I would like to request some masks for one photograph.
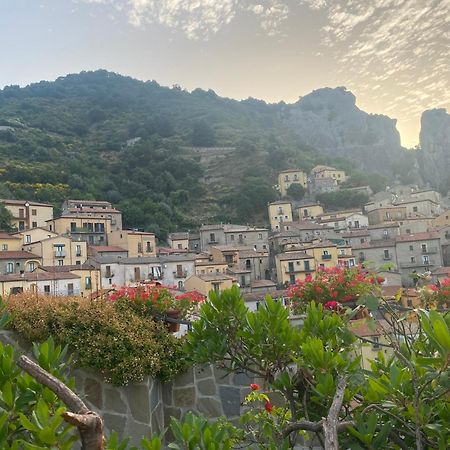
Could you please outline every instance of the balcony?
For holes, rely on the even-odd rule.
[[[332,255],[330,254],[322,254],[322,260],[330,260],[332,259]]]
[[[184,270],[180,272],[173,272],[174,276],[174,278],[179,279],[183,278],[187,278],[188,275],[187,270]]]
[[[58,258],[62,258],[66,256],[66,252],[64,250],[60,251],[59,250],[55,250],[54,255]]]
[[[421,253],[424,254],[434,254],[438,253],[438,251],[437,247],[430,247],[426,248],[422,248]]]
[[[392,254],[390,253],[388,254],[383,254],[382,257],[383,260],[388,261],[392,260]]]
[[[407,269],[408,268],[417,268],[434,266],[435,264],[433,263],[435,262],[430,260],[428,263],[424,263],[423,261],[414,262],[410,262],[400,263],[400,267],[403,268]]]

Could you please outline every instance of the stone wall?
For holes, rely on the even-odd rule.
[[[216,367],[208,366],[190,368],[187,372],[169,383],[162,383],[149,377],[141,382],[122,387],[116,387],[103,381],[99,375],[90,371],[77,369],[73,371],[77,393],[86,403],[91,408],[103,417],[107,433],[116,430],[121,438],[130,437],[133,444],[138,445],[143,436],[149,437],[154,432],[158,433],[169,426],[171,416],[180,419],[189,411],[198,413],[212,419],[224,416],[236,424],[241,413],[241,402],[248,393],[251,379],[244,374],[231,375]],[[6,344],[11,344],[21,352],[29,354],[30,346],[12,332],[0,330],[0,341]]]

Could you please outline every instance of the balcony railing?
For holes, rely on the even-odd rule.
[[[434,254],[438,253],[438,251],[437,247],[429,247],[427,248],[422,248],[421,252],[423,253],[421,254]]]
[[[322,256],[322,260],[330,260],[332,259],[332,255],[330,254],[323,254]]]
[[[55,257],[62,258],[60,257],[64,257],[66,256],[66,252],[64,251],[60,251],[57,250],[54,252],[55,256]]]
[[[403,268],[407,268],[426,267],[433,266],[435,265],[433,261],[429,260],[431,261],[425,262],[421,261],[415,262],[410,262],[400,263],[400,267]]]

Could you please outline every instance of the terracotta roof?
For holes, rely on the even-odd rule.
[[[90,248],[97,252],[97,253],[116,252],[127,252],[127,250],[121,247],[117,246],[91,246],[88,248]]]
[[[449,275],[450,277],[450,267],[441,267],[433,271],[433,274],[436,275]]]
[[[268,289],[264,291],[245,293],[243,293],[242,296],[245,302],[249,302],[264,301],[267,294],[268,295],[274,299],[282,298],[286,297],[287,293],[286,290],[276,290]]]
[[[52,266],[39,266],[37,270],[42,270],[46,272],[52,272],[50,273],[59,272],[70,272],[76,270],[96,270],[95,266],[85,263],[86,264],[74,265]]]
[[[268,287],[266,288],[272,287],[276,287],[276,283],[275,283],[271,280],[255,280],[251,282],[251,288],[259,288]]]
[[[187,232],[173,232],[175,233],[171,233],[168,235],[169,239],[173,240],[177,240],[180,239],[185,240],[189,238],[189,233]]]
[[[177,254],[190,252],[189,251],[188,249],[175,249],[167,247],[161,247],[157,248],[157,253],[161,255]]]
[[[304,172],[304,170],[300,169],[288,169],[284,170],[278,173],[283,173],[298,172]]]
[[[289,222],[283,222],[283,225],[291,227],[297,230],[319,230],[323,229],[325,230],[327,229],[332,230],[333,228],[322,224],[306,220],[301,220],[303,221]]]
[[[384,335],[390,332],[391,328],[388,322],[383,319],[375,321],[375,327],[370,327],[368,324],[366,319],[362,319],[358,320],[354,320],[349,322],[349,327],[352,332],[358,336],[363,337],[377,336]]]
[[[22,239],[18,236],[13,235],[6,232],[1,232],[0,230],[0,239],[20,239],[18,240]]]
[[[370,234],[368,230],[366,229],[360,229],[362,230],[358,230],[342,233],[341,234],[343,238],[348,238],[364,236],[369,236]]]
[[[396,241],[399,242],[410,242],[414,241],[433,240],[439,240],[440,238],[439,234],[435,232],[419,232],[421,233],[416,233],[408,235],[399,235],[395,237]]]
[[[17,281],[21,281],[21,280],[29,282],[38,281],[50,281],[72,279],[80,279],[80,276],[74,274],[70,272],[37,272],[35,271],[22,274],[12,274],[0,276],[0,282]]]
[[[399,224],[396,222],[387,222],[389,223],[385,223],[374,225],[369,225],[368,227],[369,231],[371,229],[392,228],[399,228]]]
[[[288,201],[278,200],[276,201],[267,203],[270,205],[274,205],[281,204],[285,205],[287,204],[291,205],[291,201]]]
[[[224,262],[204,261],[196,261],[195,264],[197,266],[206,266],[223,265],[228,265],[226,264],[228,263]]]
[[[320,223],[337,222],[342,221],[346,221],[346,217],[342,216],[337,216],[335,217],[334,217],[326,219],[321,219],[320,217]]]
[[[40,206],[49,207],[53,208],[53,206],[49,204],[31,201],[23,200],[22,200],[1,199],[0,198],[0,203],[7,204],[23,206],[28,202],[29,206]]]
[[[403,290],[402,286],[390,285],[382,285],[381,288],[382,292],[382,296],[385,297],[391,298],[394,297],[400,290],[404,291]]]
[[[343,173],[343,170],[337,169],[333,167],[329,166],[321,165],[317,165],[312,169],[312,173],[318,173],[327,170],[338,171],[342,171]]]
[[[218,281],[235,280],[235,278],[229,275],[217,273],[213,273],[215,274],[199,274],[194,276],[198,277],[204,281],[213,281],[211,282]]]
[[[0,259],[4,260],[11,259],[11,260],[18,259],[40,259],[41,257],[30,252],[24,251],[0,251]]]

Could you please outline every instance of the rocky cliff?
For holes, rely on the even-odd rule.
[[[445,109],[434,109],[423,112],[421,119],[420,144],[421,149],[420,156],[423,178],[428,181],[435,187],[445,190],[450,187],[450,116]]]
[[[319,150],[320,152],[353,160],[359,164],[362,168],[384,172],[388,171],[392,164],[402,153],[399,134],[396,128],[396,120],[383,115],[377,115],[369,114],[359,109],[356,105],[356,99],[353,94],[342,87],[332,89],[328,88],[318,89],[300,99],[297,103],[287,107],[283,112],[283,121],[307,144]]]

